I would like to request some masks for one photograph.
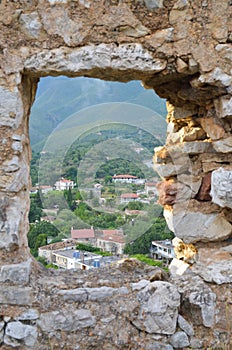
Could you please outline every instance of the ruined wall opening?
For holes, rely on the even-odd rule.
[[[165,142],[166,134],[166,103],[156,95],[152,89],[145,90],[139,81],[132,81],[128,84],[81,77],[70,79],[63,77],[55,78],[41,78],[30,118],[30,135],[32,150],[32,161],[31,165],[32,187],[30,191],[31,209],[29,213],[30,229],[28,237],[32,254],[37,256],[39,247],[66,239],[65,243],[54,245],[53,250],[70,245],[75,250],[75,245],[70,236],[87,234],[87,229],[93,229],[94,237],[79,239],[79,243],[95,246],[121,258],[126,244],[126,253],[148,253],[152,240],[164,239],[172,237],[164,224],[164,219],[159,219],[162,215],[162,208],[157,204],[158,196],[156,185],[160,180],[159,175],[154,171],[152,162],[154,147],[162,146]],[[47,263],[56,263],[56,255],[48,257],[47,249],[42,247],[39,251],[40,258],[47,258]],[[58,258],[58,267],[74,268],[73,262],[59,263],[61,252]],[[114,178],[120,174],[129,174],[132,178],[124,179]],[[164,225],[164,231],[155,233],[157,225]],[[151,238],[143,247],[142,240],[147,241],[145,234]],[[137,242],[133,248],[134,240],[140,240],[140,250]],[[86,213],[95,217],[86,217]],[[101,267],[105,263],[101,258]],[[70,250],[70,261],[73,254]],[[94,266],[94,258],[90,267]],[[109,231],[112,237],[108,238]]]

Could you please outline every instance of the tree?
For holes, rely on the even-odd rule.
[[[56,237],[57,236],[59,232],[55,226],[48,222],[44,221],[39,223],[30,225],[30,229],[28,235],[28,243],[30,248],[33,255],[36,256],[38,255],[38,249],[39,247],[47,244],[47,237],[50,236]]]

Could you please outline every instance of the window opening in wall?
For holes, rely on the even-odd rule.
[[[41,262],[50,267],[63,268],[81,268],[84,259],[86,269],[103,266],[113,261],[124,254],[149,254],[152,240],[166,239],[172,237],[162,216],[162,209],[157,203],[157,194],[156,183],[160,180],[152,167],[153,148],[164,144],[166,133],[166,109],[165,100],[160,99],[152,90],[145,90],[139,81],[133,81],[128,83],[110,82],[97,79],[83,78],[49,77],[42,78],[39,84],[35,101],[31,111],[30,126],[30,133],[32,152],[31,171],[32,187],[30,192],[31,206],[29,215],[30,227],[28,241],[32,254]],[[62,249],[59,253],[60,260],[53,257],[52,251]]]

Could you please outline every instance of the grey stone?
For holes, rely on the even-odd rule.
[[[96,288],[86,288],[87,294],[88,292],[88,300],[95,301],[101,301],[101,300],[109,298],[113,296],[113,295],[118,293],[118,289],[116,288],[107,287],[103,286],[104,287]]]
[[[87,301],[88,295],[86,289],[82,288],[76,288],[78,289],[65,290],[61,290],[57,292],[57,294],[63,296],[63,299],[66,301],[70,301],[83,302]]]
[[[140,290],[147,286],[150,282],[147,280],[142,280],[136,283],[132,283],[131,286],[133,291],[136,290]]]
[[[221,68],[217,67],[210,72],[200,76],[199,79],[199,81],[203,84],[209,84],[214,85],[220,87],[227,87],[231,85],[232,81],[232,77],[224,72],[223,72]]]
[[[70,331],[74,331],[85,328],[94,326],[96,322],[90,311],[86,309],[76,309],[72,307],[68,308],[64,308],[58,311],[53,311],[41,314],[39,319],[37,322],[38,325],[43,331],[50,332],[57,330]]]
[[[232,208],[232,170],[226,170],[222,168],[220,168],[212,172],[211,183],[211,190],[210,194],[213,202],[221,206],[222,207],[227,207]]]
[[[175,233],[175,235],[181,239],[186,243],[194,243],[200,241],[208,242],[211,241],[216,241],[226,239],[231,235],[232,225],[219,213],[204,214],[199,212],[189,211],[186,202],[186,206],[184,209],[182,205],[176,204],[174,205],[172,210],[164,209],[164,216],[170,230]]]
[[[1,266],[0,273],[0,282],[13,282],[19,284],[26,283],[30,280],[29,279],[31,268],[31,264],[32,260],[30,259],[26,261],[18,264],[6,265]]]
[[[42,27],[39,16],[37,12],[31,12],[33,13],[26,14],[22,14],[20,17],[20,24],[21,22],[27,34],[32,38],[39,38]]]
[[[159,342],[153,342],[153,343],[148,345],[146,348],[146,350],[173,350],[173,348],[170,344],[166,344],[162,342],[163,343]]]
[[[88,70],[96,68],[109,68],[123,70],[133,68],[133,70],[137,70],[142,73],[147,72],[154,74],[164,70],[167,64],[166,60],[160,59],[154,59],[150,53],[143,48],[141,44],[124,44],[117,46],[113,44],[101,44],[97,45],[91,45],[80,48],[76,48],[69,52],[62,48],[51,50],[44,50],[37,54],[32,56],[25,60],[25,68],[31,70],[49,74],[49,72],[53,70],[59,72],[69,72],[83,74]]]
[[[181,331],[177,332],[171,336],[170,341],[173,347],[176,348],[182,348],[186,347],[190,345],[188,338],[185,332]]]
[[[30,348],[34,346],[37,340],[37,328],[33,326],[27,325],[24,324],[18,321],[14,322],[11,322],[7,324],[5,332],[4,341],[7,345],[14,346],[12,347],[18,346],[23,343],[26,346]]]
[[[180,296],[175,286],[167,282],[156,281],[151,283],[139,292],[138,293],[138,300],[141,304],[138,316],[131,321],[136,327],[149,333],[167,334],[171,334],[175,333],[178,314],[178,308],[180,304]]]
[[[174,4],[173,9],[178,10],[182,10],[186,9],[189,5],[189,1],[187,0],[179,0]]]
[[[195,273],[202,277],[202,279],[206,281],[206,282],[215,283],[219,285],[226,283],[232,283],[232,261],[224,260],[221,261],[215,262],[212,261],[210,264],[204,265],[206,264],[199,263],[195,264],[192,269]]]
[[[0,304],[20,305],[29,305],[32,303],[31,294],[31,288],[29,287],[23,287],[25,288],[19,287],[15,288],[14,286],[1,286],[0,293]]]
[[[3,327],[4,327],[5,323],[4,321],[0,321],[0,331],[2,331]]]
[[[221,118],[231,117],[232,115],[232,97],[229,95],[225,96],[223,96],[218,99],[217,98],[214,102],[214,104],[216,111],[218,117]]]
[[[203,324],[205,327],[209,327],[209,328],[213,326],[215,322],[215,310],[216,306],[215,302],[216,300],[216,296],[212,291],[208,290],[200,290],[198,291],[193,291],[189,296],[189,302],[194,305],[200,307]]]
[[[35,309],[29,309],[27,310],[15,318],[16,320],[21,321],[34,320],[38,319],[39,315],[38,311]]]
[[[192,337],[190,341],[190,345],[192,349],[203,349],[203,340],[197,339],[199,338]]]
[[[4,126],[8,126],[13,128],[17,128],[19,125],[20,120],[23,115],[23,106],[21,98],[19,91],[15,88],[13,92],[1,86],[0,87],[0,125]]]
[[[217,152],[222,153],[231,153],[232,147],[232,136],[229,136],[229,137],[216,141],[213,142],[213,147]]]
[[[163,5],[163,0],[144,0],[145,4],[148,9],[152,9],[161,8],[165,5]]]
[[[45,11],[41,11],[40,14],[42,18],[42,22],[45,29],[49,35],[59,35],[64,41],[68,46],[74,46],[81,43],[88,33],[87,26],[84,31],[83,28],[82,21],[79,19],[78,21],[74,21],[69,17],[68,10],[65,8],[56,7],[52,9],[48,9]]]
[[[193,336],[194,335],[194,331],[192,326],[189,323],[183,316],[179,315],[178,318],[178,324],[181,329],[189,336]]]

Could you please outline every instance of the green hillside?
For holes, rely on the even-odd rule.
[[[70,123],[66,123],[65,128],[62,122],[72,115],[76,114],[75,119],[79,118],[78,125],[88,123],[93,127],[97,125],[99,118],[104,122],[104,117],[105,109],[104,104],[107,103],[107,111],[112,110],[110,118],[112,122],[116,122],[115,117],[118,112],[115,102],[122,102],[146,107],[160,115],[164,118],[166,114],[165,100],[160,99],[152,90],[145,90],[138,81],[134,81],[127,83],[110,82],[97,79],[83,78],[71,78],[61,77],[55,78],[50,77],[46,78],[42,78],[39,84],[36,99],[31,111],[30,124],[30,134],[32,150],[41,151],[47,138],[52,132],[56,128],[60,129],[60,122],[62,125],[62,133],[59,138],[64,138],[63,131],[73,127]],[[137,126],[139,122],[143,128],[143,117],[141,114],[141,107],[137,112],[136,105],[131,119]],[[121,118],[117,116],[118,121],[121,123],[126,116],[122,115]],[[77,113],[85,108],[85,113]],[[92,108],[97,104],[98,108]],[[121,109],[119,113],[123,114]],[[103,108],[100,106],[103,103]],[[110,121],[108,116],[107,121]],[[86,127],[83,131],[86,132]],[[109,105],[113,102],[112,106]]]

